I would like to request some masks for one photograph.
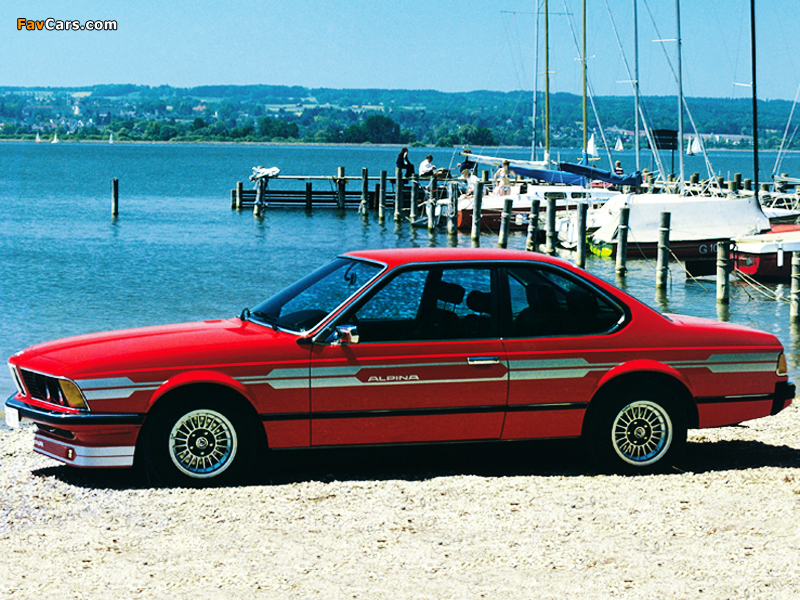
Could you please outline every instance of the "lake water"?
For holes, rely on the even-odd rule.
[[[338,166],[345,166],[347,175],[360,175],[363,166],[375,177],[382,168],[393,174],[397,147],[351,147],[247,145],[68,144],[0,143],[0,327],[0,357],[4,362],[13,352],[43,340],[95,331],[238,315],[243,307],[253,305],[339,253],[359,248],[470,245],[469,235],[461,234],[452,242],[445,233],[432,233],[389,221],[380,226],[373,216],[365,223],[352,208],[343,213],[333,210],[269,209],[264,219],[230,209],[230,191],[238,181],[246,182],[252,166],[279,166],[283,175],[335,175]],[[729,314],[717,314],[714,279],[688,283],[679,267],[673,266],[666,298],[657,299],[654,292],[655,263],[632,260],[625,288],[660,310],[717,318],[754,326],[775,333],[786,345],[794,380],[799,379],[800,347],[797,331],[790,327],[787,303],[770,300],[746,286],[734,283]],[[752,173],[752,159],[748,152],[712,152],[712,161],[718,174]],[[451,149],[411,148],[411,159],[418,164],[430,152],[437,166],[454,168],[460,157]],[[591,257],[586,269],[613,282],[613,262]],[[111,218],[111,178],[119,178],[120,216]],[[8,369],[0,369],[0,398],[5,399],[14,390]],[[791,155],[780,170],[800,175],[800,157]],[[686,172],[704,172],[702,158],[687,157]],[[765,152],[761,158],[763,172],[770,173],[776,154]],[[480,242],[483,247],[497,246],[497,236],[485,233]],[[509,247],[524,248],[524,236],[512,234]],[[530,150],[518,149],[502,154],[527,159]],[[635,163],[631,152],[623,152],[622,161],[629,169]],[[788,290],[780,285],[769,288],[788,297]],[[561,152],[565,160],[575,153]]]

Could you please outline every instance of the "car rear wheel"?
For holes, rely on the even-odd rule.
[[[253,462],[256,446],[256,433],[254,425],[234,403],[221,400],[194,400],[186,398],[172,403],[150,416],[153,420],[147,427],[145,434],[145,451],[148,470],[161,483],[198,486],[230,483],[239,478]]]
[[[626,393],[602,406],[591,423],[588,432],[589,451],[602,468],[616,472],[626,473],[651,472],[666,469],[685,446],[687,429],[686,418],[676,403],[669,398],[657,393]]]

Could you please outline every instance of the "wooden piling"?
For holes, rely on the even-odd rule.
[[[242,208],[243,196],[243,182],[238,181],[236,185],[236,189],[234,198],[234,202],[232,207],[238,210]]]
[[[734,178],[735,190],[737,191],[742,189],[742,174],[740,173],[734,173]]]
[[[482,201],[484,185],[488,182],[488,173],[484,170],[484,176],[476,185],[474,195],[472,221],[471,232],[471,238],[473,246],[478,247],[480,244],[480,224],[482,216]]]
[[[503,249],[507,248],[512,210],[513,199],[509,197],[504,200],[504,207],[501,216],[501,223],[498,243],[498,247]]]
[[[792,253],[791,266],[790,306],[790,320],[794,323],[800,322],[800,252],[796,251]]]
[[[416,173],[412,175],[410,189],[410,220],[412,223],[416,221],[418,213],[417,211],[419,198],[419,177]]]
[[[536,198],[532,200],[527,231],[526,246],[526,251],[536,251],[537,247],[538,226],[538,222],[540,207],[540,200]]]
[[[587,251],[587,226],[588,204],[587,202],[582,202],[578,204],[577,235],[577,264],[581,269],[585,268]]]
[[[305,183],[305,207],[306,211],[312,211],[312,200],[313,196],[312,183],[313,182],[309,181]]]
[[[364,167],[362,170],[362,184],[361,201],[358,209],[360,214],[367,215],[368,213],[369,187],[368,172],[368,168]]]
[[[748,191],[752,190],[752,180],[749,178],[745,178],[743,181],[743,188]]]
[[[378,214],[379,222],[383,223],[385,219],[385,202],[386,196],[387,174],[387,170],[382,170],[380,173],[380,178],[378,202]]]
[[[623,206],[620,211],[620,215],[617,238],[617,245],[615,269],[616,275],[622,277],[626,276],[627,272],[627,248],[628,232],[629,216],[630,210],[629,206]]]
[[[345,205],[346,188],[345,167],[342,166],[337,168],[338,191],[337,202],[337,208],[343,209]]]
[[[669,272],[670,234],[670,222],[671,214],[668,212],[662,212],[660,222],[657,261],[656,287],[661,290],[665,290],[667,286]]]
[[[403,173],[401,169],[397,167],[395,181],[396,181],[394,203],[394,220],[399,222],[401,214],[401,206],[403,194],[404,182]]]
[[[553,256],[556,254],[556,230],[555,226],[556,218],[556,199],[552,197],[547,197],[546,228],[546,254]]]
[[[119,212],[119,182],[117,178],[111,178],[112,196],[112,209],[111,213],[114,217],[118,216]]]
[[[449,189],[449,205],[447,213],[447,229],[448,235],[453,236],[457,234],[458,204],[459,189],[457,183],[451,181]]]
[[[731,270],[730,263],[730,240],[720,240],[717,244],[716,281],[716,302],[722,304],[729,304],[730,300],[730,274]]]

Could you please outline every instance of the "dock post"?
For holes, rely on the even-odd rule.
[[[749,192],[752,188],[752,180],[749,178],[745,178],[743,181],[743,188]]]
[[[345,172],[345,167],[337,167],[337,180],[338,186],[337,203],[337,207],[342,210],[345,206],[346,183]]]
[[[448,235],[453,236],[457,234],[457,222],[458,200],[458,184],[451,181],[449,189],[449,205],[447,213],[447,229]]]
[[[385,217],[385,204],[386,196],[387,174],[387,170],[383,170],[380,172],[379,195],[377,200],[378,206],[378,214],[379,222],[383,224]]]
[[[501,216],[501,223],[498,243],[498,247],[503,249],[507,248],[513,200],[510,196],[504,200],[504,207]]]
[[[627,247],[628,229],[630,208],[627,206],[621,207],[618,229],[618,233],[616,257],[615,270],[617,276],[624,277],[627,273]]]
[[[394,220],[399,221],[400,219],[403,195],[404,181],[402,170],[397,167],[396,172],[395,198],[394,200]]]
[[[412,223],[417,219],[418,198],[419,184],[419,177],[416,173],[412,175],[410,186],[410,219]]]
[[[484,170],[482,179],[476,184],[474,195],[472,220],[471,233],[471,240],[474,247],[480,247],[480,224],[482,216],[482,201],[484,186],[488,181],[488,172]]]
[[[716,281],[716,302],[722,304],[729,304],[730,300],[730,240],[719,240],[717,244]]]
[[[313,194],[312,187],[312,182],[308,180],[305,184],[305,211],[311,211],[312,209]]]
[[[735,189],[737,191],[742,189],[742,174],[740,173],[734,173],[734,177]]]
[[[234,202],[232,208],[239,210],[242,206],[243,190],[243,182],[239,181],[236,184],[236,189],[235,193]]]
[[[796,251],[792,252],[791,267],[790,305],[790,320],[794,323],[800,322],[800,252]]]
[[[577,247],[577,264],[580,268],[584,269],[586,265],[586,258],[587,242],[586,238],[587,226],[588,204],[587,202],[580,202],[578,205],[577,236],[578,234]]]
[[[658,290],[666,290],[669,272],[670,234],[670,224],[671,214],[668,212],[662,212],[660,222],[657,261],[656,286]]]
[[[540,209],[540,199],[536,198],[532,200],[528,223],[526,243],[526,251],[537,251],[538,222]]]
[[[555,225],[556,199],[553,197],[547,197],[547,211],[546,215],[547,219],[546,230],[546,254],[553,256],[556,254],[556,230]]]
[[[118,216],[119,212],[119,182],[117,178],[111,178],[112,196],[112,216],[114,217]]]
[[[369,187],[368,168],[364,167],[362,169],[362,186],[361,199],[359,207],[359,212],[366,216],[368,213]]]

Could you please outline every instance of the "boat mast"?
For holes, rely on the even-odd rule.
[[[756,80],[756,37],[755,14],[754,0],[750,0],[751,39],[751,58],[752,80],[752,98],[753,132],[754,174],[754,191],[756,202],[759,198],[759,170],[758,147],[758,132],[757,109]]]
[[[536,122],[537,110],[538,80],[539,40],[539,1],[537,0],[535,16],[535,63],[533,88],[532,111],[532,133],[531,156],[531,161],[536,161],[536,145],[537,139]]]
[[[582,5],[582,93],[582,107],[583,129],[583,151],[584,165],[588,165],[587,132],[587,74],[586,51],[587,47],[586,34],[586,0],[582,0]]]
[[[638,26],[638,13],[637,0],[633,0],[634,41],[634,85],[635,107],[635,130],[634,134],[635,148],[635,171],[641,172],[640,163],[640,112],[639,81]]]
[[[683,140],[684,133],[683,112],[683,101],[681,51],[680,5],[680,0],[676,0],[677,41],[677,64],[678,86],[678,136],[679,158],[679,193],[683,195],[684,187],[684,163]]]
[[[544,0],[544,13],[545,35],[545,133],[545,147],[544,160],[548,166],[550,163],[550,113],[549,90],[549,15],[548,0]]]

